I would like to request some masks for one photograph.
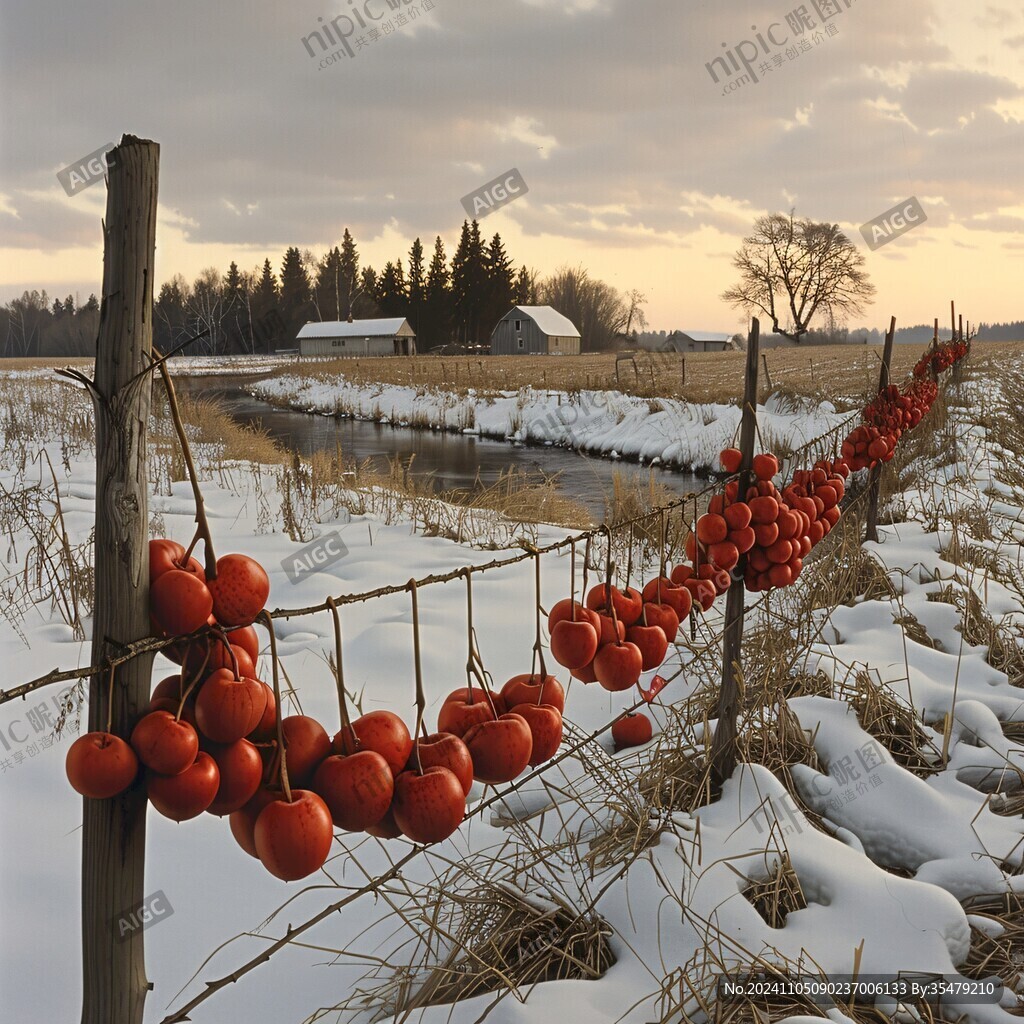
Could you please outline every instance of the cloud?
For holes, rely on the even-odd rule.
[[[444,236],[450,252],[464,217],[460,198],[512,166],[522,171],[531,192],[484,223],[520,240],[512,259],[536,265],[586,259],[593,246],[648,274],[667,246],[687,251],[709,241],[716,253],[734,247],[760,213],[797,207],[798,214],[856,226],[910,194],[941,196],[946,205],[930,204],[930,233],[952,222],[1010,233],[1018,227],[997,212],[1012,204],[1013,183],[1024,179],[1024,127],[1005,106],[1021,103],[1023,75],[993,65],[982,72],[957,50],[945,19],[955,0],[902,0],[898,6],[857,2],[834,18],[835,34],[790,39],[770,71],[724,96],[707,63],[777,22],[788,35],[787,2],[755,0],[744,6],[631,0],[438,0],[407,24],[354,47],[354,54],[322,69],[301,40],[348,6],[344,1],[258,5],[231,0],[214,5],[118,0],[91,6],[39,0],[9,7],[0,44],[0,79],[12,145],[0,151],[0,233],[6,280],[24,279],[22,253],[94,253],[105,199],[102,184],[68,200],[54,172],[128,129],[161,143],[161,274],[205,265],[236,251],[241,266],[267,252],[278,264],[285,245],[325,249],[349,227],[364,250],[394,244],[393,259],[416,237]],[[975,15],[992,52],[1016,47],[1015,9],[991,5]],[[50,261],[56,279],[79,281],[91,271],[61,255]]]

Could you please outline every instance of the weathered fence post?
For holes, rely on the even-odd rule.
[[[868,508],[866,514],[866,541],[878,542],[877,521],[880,492],[881,463],[877,463],[870,471],[869,480]],[[891,361],[896,325],[896,318],[892,317],[885,339],[879,379],[879,393],[889,385]]]
[[[737,720],[740,700],[741,650],[744,619],[745,584],[743,570],[744,558],[733,572],[733,581],[727,593],[723,647],[722,680],[717,709],[717,720],[711,750],[712,785],[716,792],[733,773],[736,761]],[[739,500],[745,500],[750,481],[755,439],[758,389],[759,339],[759,320],[754,317],[748,338],[744,393],[739,445],[742,454],[738,490]]]
[[[99,664],[120,646],[148,635],[148,511],[147,432],[151,393],[149,363],[152,344],[152,319],[159,155],[158,144],[126,135],[108,156],[109,184],[105,222],[102,300],[92,396],[96,415],[97,465],[95,547],[95,601],[91,663]],[[116,920],[144,900],[146,797],[142,782],[117,797],[109,800],[84,800],[82,855],[83,1024],[141,1024],[147,989],[142,931],[136,928],[122,935]],[[114,679],[111,731],[125,739],[149,698],[153,657],[150,653],[121,664]],[[106,730],[109,679],[94,676],[89,683],[89,729]]]

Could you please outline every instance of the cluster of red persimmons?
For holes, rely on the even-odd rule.
[[[155,685],[147,712],[138,719],[127,741],[107,731],[89,732],[70,747],[65,768],[72,786],[87,798],[108,799],[125,791],[143,777],[147,798],[157,811],[178,822],[206,813],[229,817],[231,831],[240,846],[280,879],[302,879],[322,867],[330,850],[334,827],[392,839],[404,835],[422,844],[440,841],[460,827],[473,780],[486,784],[505,783],[554,756],[561,742],[565,693],[557,679],[545,673],[512,677],[499,691],[469,685],[452,692],[440,706],[436,733],[415,740],[403,719],[388,710],[373,711],[345,724],[333,739],[319,722],[306,714],[279,718],[276,690],[258,678],[259,639],[254,625],[268,599],[269,581],[263,568],[248,556],[232,553],[217,560],[215,579],[174,540],[150,541],[150,613],[156,634],[176,641],[161,652],[182,668]]]
[[[150,542],[150,615],[155,632],[174,642],[161,652],[181,669],[155,685],[148,708],[125,739],[107,730],[84,734],[69,749],[65,768],[72,787],[89,799],[110,799],[141,783],[154,809],[178,822],[206,813],[228,817],[234,840],[278,878],[295,881],[319,870],[330,852],[334,828],[424,843],[440,842],[460,827],[472,783],[502,784],[551,759],[561,745],[565,690],[546,670],[510,678],[500,690],[470,684],[452,692],[441,704],[435,733],[416,738],[399,715],[381,709],[349,721],[342,699],[343,728],[332,738],[312,716],[280,714],[280,691],[258,677],[259,638],[254,627],[269,597],[268,575],[256,561],[242,553],[222,556],[211,576],[179,543],[163,539]],[[844,441],[840,458],[798,472],[780,489],[774,482],[781,467],[773,454],[753,458],[752,480],[742,496],[739,492],[740,451],[731,447],[720,454],[723,471],[732,476],[696,523],[686,542],[687,563],[636,588],[599,583],[578,603],[574,595],[555,604],[548,617],[551,654],[576,679],[619,692],[637,685],[643,672],[658,669],[691,611],[707,612],[740,574],[749,592],[789,586],[801,573],[804,559],[838,522],[848,473],[889,460],[902,433],[918,423],[937,396],[934,374],[966,355],[966,345],[947,345],[923,359],[906,388],[886,388],[863,412],[863,422]],[[643,714],[620,717],[611,730],[617,748],[645,744],[653,735],[650,720]]]
[[[796,470],[781,490],[775,483],[781,467],[773,454],[759,454],[752,459],[752,480],[741,497],[737,478],[743,456],[736,447],[720,452],[721,469],[731,477],[686,539],[686,562],[638,588],[601,583],[589,590],[582,604],[570,596],[554,606],[549,621],[552,655],[572,676],[586,683],[598,682],[609,691],[624,691],[636,685],[642,673],[660,667],[681,625],[695,609],[705,614],[740,574],[749,593],[790,586],[801,574],[805,557],[838,523],[849,473],[892,460],[899,438],[927,414],[937,395],[936,376],[967,355],[966,342],[951,342],[928,353],[918,364],[905,387],[888,386],[862,411],[862,421],[843,442],[839,459],[818,461],[811,469]]]

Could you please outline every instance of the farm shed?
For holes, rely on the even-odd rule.
[[[576,355],[580,353],[581,338],[580,333],[570,320],[549,306],[515,306],[495,327],[491,339],[491,355],[534,354],[553,354]]]
[[[371,356],[414,355],[416,351],[415,333],[406,319],[401,318],[324,322],[309,322],[297,334],[300,356]]]
[[[733,335],[723,333],[695,331],[673,331],[666,339],[666,350],[680,352],[722,352],[736,348]]]

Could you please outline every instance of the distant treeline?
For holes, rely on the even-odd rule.
[[[646,326],[639,291],[622,295],[607,284],[591,278],[585,269],[565,267],[543,280],[524,264],[516,269],[498,233],[488,243],[483,240],[477,220],[465,222],[453,257],[449,262],[442,239],[437,236],[429,263],[419,237],[413,243],[406,257],[387,262],[381,271],[361,264],[355,240],[346,228],[341,244],[319,257],[295,247],[286,248],[278,277],[269,259],[248,273],[233,261],[225,274],[215,267],[206,268],[191,284],[178,274],[160,288],[154,304],[154,343],[164,352],[205,331],[203,338],[187,348],[189,354],[267,353],[294,347],[297,333],[306,322],[384,317],[408,317],[421,353],[440,346],[465,347],[489,343],[493,327],[515,305],[550,304],[570,318],[580,330],[587,350],[611,348],[622,335]],[[45,291],[32,291],[0,308],[0,357],[93,355],[100,309],[95,296],[77,310],[73,297],[51,302]]]
[[[69,295],[65,300],[56,299],[51,303],[46,292],[33,290],[0,307],[0,355],[7,357],[35,356],[42,357],[65,357],[94,354],[99,321],[99,302],[93,293],[82,306],[76,306],[74,297]]]
[[[881,345],[885,338],[885,331],[877,328],[859,328],[854,330],[811,331],[807,334],[805,344],[858,344]],[[1024,340],[1024,321],[971,325],[971,335],[983,341],[1005,341]],[[934,337],[934,324],[923,324],[897,329],[894,341],[900,343],[927,344]],[[951,325],[939,323],[940,338],[949,339]]]

